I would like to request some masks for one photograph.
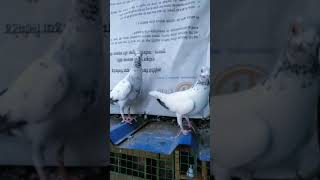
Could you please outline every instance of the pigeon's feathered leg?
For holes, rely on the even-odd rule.
[[[80,180],[80,178],[76,176],[69,176],[64,165],[64,153],[65,147],[64,149],[64,144],[63,144],[58,148],[57,153],[57,158],[59,159],[57,159],[59,167],[58,168],[58,179],[56,180]]]
[[[195,133],[195,130],[191,123],[191,121],[190,121],[188,116],[184,115],[184,117],[187,121],[188,123],[188,127],[191,128]]]
[[[121,120],[122,124],[124,122],[128,123],[130,122],[127,122],[126,117],[124,115],[124,106],[120,106],[120,113],[122,118],[122,122]],[[130,123],[130,124],[131,124],[132,123]]]
[[[177,113],[176,115],[177,117],[177,121],[180,127],[180,130],[177,136],[179,136],[181,133],[182,131],[183,135],[187,135],[190,131],[191,133],[191,130],[184,130],[182,120],[182,115],[181,115]]]
[[[128,108],[128,116],[126,120],[126,122],[130,123],[131,124],[133,120],[137,122],[137,120],[130,115],[130,105]]]
[[[64,164],[64,145],[61,145],[57,151],[57,155],[58,167],[59,165],[58,170],[58,178],[61,180],[67,180],[68,175],[67,174]]]
[[[37,143],[32,145],[32,157],[35,168],[40,180],[48,180],[43,165],[44,156],[45,146],[43,144]]]

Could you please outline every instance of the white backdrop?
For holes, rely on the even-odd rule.
[[[111,14],[110,18],[110,87],[111,89],[127,74],[126,69],[130,68],[133,60],[129,60],[135,55],[128,55],[128,51],[137,50],[147,51],[149,54],[145,56],[142,66],[144,70],[143,75],[143,83],[142,94],[136,104],[132,107],[132,111],[136,113],[144,113],[156,115],[174,116],[174,114],[161,107],[155,99],[151,98],[147,93],[151,90],[157,90],[165,92],[173,92],[188,88],[195,82],[195,78],[199,73],[201,66],[210,66],[210,0],[188,0],[180,2],[172,0],[130,0],[124,1],[110,0],[110,10]],[[119,113],[119,106],[111,106],[110,112],[115,114]],[[207,116],[209,111],[207,107],[203,114],[196,115],[196,117]]]

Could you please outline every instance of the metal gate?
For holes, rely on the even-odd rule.
[[[159,180],[171,180],[190,179],[205,180],[209,180],[210,176],[210,162],[205,161],[201,161],[197,158],[197,154],[193,153],[190,147],[184,146],[179,146],[171,155],[167,155],[152,153],[144,151],[124,149],[111,145],[110,161],[111,165],[111,171],[110,175],[112,180],[138,180],[142,179]]]

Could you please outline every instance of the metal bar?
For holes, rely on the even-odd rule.
[[[200,161],[202,162],[202,166],[201,169],[202,173],[201,173],[203,178],[206,179],[208,178],[206,178],[208,169],[207,168],[206,161]]]
[[[160,172],[160,154],[158,154],[157,167],[157,180],[161,179],[160,178],[159,175],[160,175],[159,170]]]
[[[191,155],[193,156],[194,161],[193,168],[194,176],[197,177],[198,176],[198,172],[197,167],[198,167],[198,163],[197,158],[198,160],[196,153],[192,153]]]
[[[174,170],[175,175],[175,179],[178,179],[176,180],[180,179],[180,154],[178,149],[179,149],[178,147],[176,151],[175,149],[175,172]]]
[[[145,155],[144,157],[144,161],[145,159],[144,164],[144,177],[146,180],[147,176],[147,160]]]

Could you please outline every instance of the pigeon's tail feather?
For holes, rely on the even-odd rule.
[[[164,98],[168,95],[167,94],[159,92],[160,91],[153,91],[149,92],[149,95],[155,97],[160,105],[167,109],[169,109],[165,102],[166,101],[165,99],[167,98]]]
[[[0,96],[1,96],[7,92],[8,88],[5,89],[1,91],[0,92]]]
[[[165,96],[167,95],[158,91],[151,91],[150,90],[149,95],[154,97],[158,99],[161,99]]]
[[[6,133],[10,134],[12,130],[23,128],[26,124],[27,126],[27,122],[25,121],[9,122],[8,121],[3,123],[2,121],[0,128],[0,132],[1,134],[3,133],[7,134]]]
[[[157,99],[158,103],[165,108],[169,110],[169,109],[165,103],[159,99]]]
[[[110,98],[110,103],[114,105],[117,101],[118,103],[118,100],[113,100],[115,99]]]

